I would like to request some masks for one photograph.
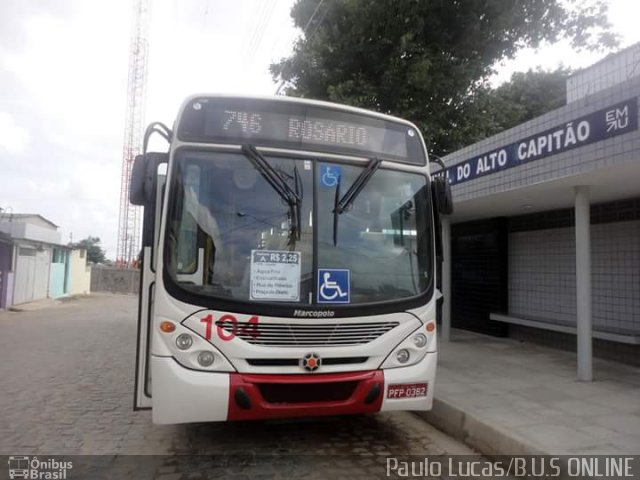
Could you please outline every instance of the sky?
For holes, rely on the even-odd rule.
[[[116,251],[130,32],[133,11],[130,0],[1,0],[0,5],[0,208],[12,213],[38,213],[60,226],[63,242],[77,241],[90,235],[100,237],[109,258],[115,258]],[[188,95],[198,92],[213,92],[271,96],[277,88],[268,71],[269,65],[290,53],[293,43],[300,33],[293,25],[289,13],[294,0],[151,0],[146,111],[146,123],[160,120],[170,126],[181,102]],[[517,58],[500,65],[493,82],[498,84],[508,79],[513,72],[537,67],[553,68],[561,64],[575,68],[588,66],[603,57],[603,53],[575,52],[565,44],[523,51]],[[621,48],[640,41],[637,19],[640,15],[640,3],[635,0],[610,0],[610,21],[621,36]]]

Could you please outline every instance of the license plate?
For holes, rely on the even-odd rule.
[[[391,398],[395,399],[400,398],[405,398],[424,397],[427,395],[428,385],[427,383],[416,383],[414,384],[395,384],[389,385],[387,392],[387,398]]]

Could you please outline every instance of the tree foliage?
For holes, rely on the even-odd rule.
[[[92,263],[99,264],[106,263],[106,254],[105,250],[101,246],[101,241],[99,237],[88,236],[88,237],[70,245],[74,248],[85,249],[87,253],[86,255],[87,261]]]
[[[427,0],[298,0],[291,12],[295,24],[307,33],[296,42],[292,55],[271,66],[272,75],[286,84],[285,94],[339,102],[397,115],[412,120],[422,129],[433,151],[446,152],[459,148],[483,130],[483,121],[493,121],[480,115],[489,92],[487,82],[497,62],[514,56],[521,48],[568,38],[576,48],[607,49],[618,43],[606,18],[607,6],[604,0],[492,0],[474,1],[452,0],[441,1]]]
[[[510,81],[497,88],[494,93],[494,97],[503,103],[506,117],[504,121],[506,128],[529,120],[562,106],[566,103],[566,81],[571,72],[568,68],[561,67],[553,71],[531,70],[524,72],[518,72],[513,74]]]
[[[514,73],[509,81],[494,89],[489,87],[481,88],[466,103],[467,115],[476,121],[465,123],[461,132],[464,136],[465,143],[470,144],[525,122],[552,110],[563,106],[566,102],[566,81],[570,73],[569,69],[561,67],[551,71],[545,71],[540,69]]]

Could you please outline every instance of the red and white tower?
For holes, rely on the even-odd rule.
[[[131,266],[138,255],[140,247],[141,217],[140,207],[133,206],[129,202],[129,187],[134,158],[142,151],[145,119],[146,85],[148,50],[149,0],[135,0],[130,43],[126,113],[121,174],[121,184],[119,218],[117,246],[117,264],[121,266]]]

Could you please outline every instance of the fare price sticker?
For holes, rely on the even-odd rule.
[[[289,251],[257,250],[251,250],[251,266],[250,299],[255,300],[288,301],[299,301],[300,291],[301,265],[301,252]]]

